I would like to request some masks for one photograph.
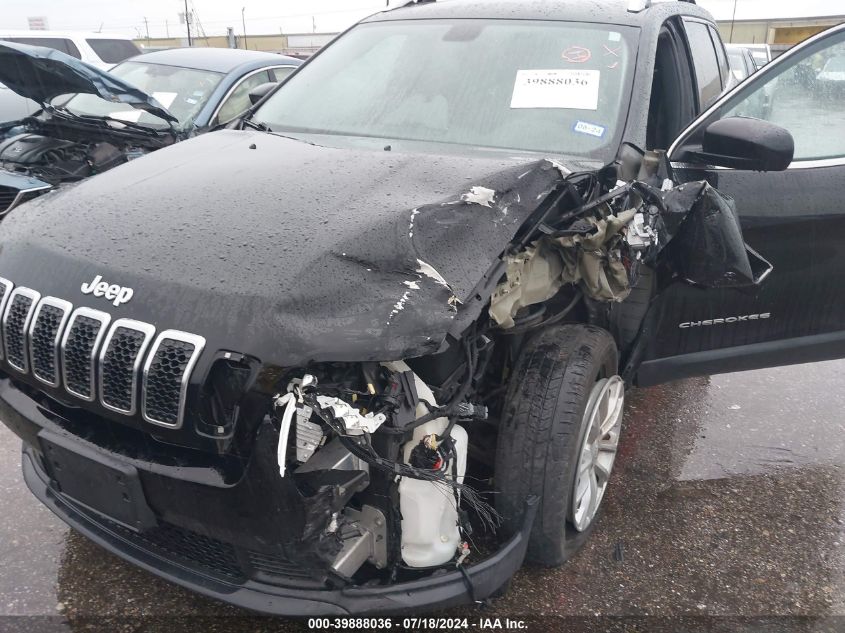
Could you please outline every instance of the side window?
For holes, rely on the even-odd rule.
[[[722,83],[717,55],[706,24],[699,22],[685,20],[684,22],[696,77],[699,97],[699,105],[701,112],[711,106],[722,92]]]
[[[81,60],[81,55],[77,47],[70,39],[62,38],[30,37],[20,37],[18,38],[6,38],[10,41],[17,43],[25,44],[33,46],[40,46],[50,48],[70,55]]]
[[[717,57],[722,83],[723,88],[729,83],[729,66],[725,50],[721,38],[716,30],[712,26],[708,26],[709,31]]]
[[[795,143],[794,161],[828,160],[845,158],[845,111],[842,106],[845,93],[845,31],[824,39],[786,60],[764,75],[755,75],[756,79],[725,103],[715,117],[719,119],[734,116],[746,116],[767,120],[790,131]]]
[[[234,118],[249,108],[251,104],[249,100],[249,92],[254,88],[262,84],[272,81],[269,71],[263,70],[247,77],[241,81],[225,100],[220,108],[213,124],[224,123]]]
[[[690,75],[689,64],[679,39],[679,29],[673,24],[667,23],[661,31],[658,40],[649,106],[646,140],[646,149],[666,149],[678,134],[695,115],[692,79]]]
[[[279,67],[271,69],[274,76],[274,81],[279,82],[285,79],[296,70],[296,67]]]

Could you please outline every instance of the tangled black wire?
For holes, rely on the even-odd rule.
[[[391,461],[378,455],[369,442],[366,436],[349,436],[343,424],[334,419],[332,415],[322,408],[314,394],[303,394],[303,400],[321,420],[336,432],[342,444],[354,455],[378,470],[392,475],[443,484],[450,487],[459,493],[466,505],[476,513],[484,529],[495,532],[501,522],[501,515],[481,497],[480,493],[469,485],[458,482],[456,478],[449,478],[442,471],[420,469],[404,463]],[[452,460],[457,458],[452,454]]]

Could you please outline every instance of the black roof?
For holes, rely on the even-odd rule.
[[[628,12],[628,0],[443,0],[438,2],[424,2],[397,8],[376,14],[364,21],[377,21],[414,19],[462,19],[469,18],[546,20],[603,23],[619,25],[642,26],[675,14],[688,15],[713,21],[712,15],[691,2],[655,2],[650,8],[637,12]]]
[[[251,65],[258,67],[273,64],[284,64],[299,65],[303,62],[298,59],[273,53],[238,49],[194,47],[196,48],[180,48],[152,51],[130,59],[134,62],[154,63],[222,73],[228,73],[242,66]]]

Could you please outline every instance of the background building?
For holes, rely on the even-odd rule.
[[[781,49],[788,48],[825,29],[845,21],[845,3],[840,0],[805,0],[795,1],[773,0],[699,0],[698,4],[712,13],[716,19],[724,41],[730,43],[763,43],[773,45]]]

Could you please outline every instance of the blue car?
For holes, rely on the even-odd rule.
[[[52,49],[0,41],[0,82],[13,92],[38,104],[42,110],[18,120],[0,123],[0,216],[28,199],[64,183],[81,180],[155,150],[203,132],[238,117],[251,105],[250,93],[282,81],[302,64],[301,60],[272,53],[231,49],[195,48],[162,50],[130,58],[106,72]]]

